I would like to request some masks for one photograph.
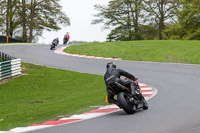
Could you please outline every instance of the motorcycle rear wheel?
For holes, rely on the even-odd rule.
[[[120,105],[124,111],[128,114],[134,114],[136,111],[136,105],[135,105],[131,103],[130,102],[128,97],[127,94],[123,93],[125,92],[120,92],[117,97],[117,99]]]

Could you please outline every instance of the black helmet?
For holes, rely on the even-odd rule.
[[[107,63],[106,67],[107,69],[110,68],[116,68],[116,66],[114,62],[111,62]]]

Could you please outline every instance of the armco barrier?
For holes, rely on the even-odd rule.
[[[2,60],[2,62],[0,62],[0,80],[1,80],[14,76],[21,74],[21,59],[19,58],[15,58],[4,53],[0,52],[0,57]]]

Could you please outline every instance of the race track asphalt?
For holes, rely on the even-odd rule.
[[[108,133],[158,133],[200,133],[200,65],[181,64],[169,63],[144,62],[140,61],[130,61],[118,60],[114,61],[118,67],[126,70],[139,77],[139,82],[141,82],[157,88],[158,94],[150,100],[148,102],[150,108],[146,111],[139,111],[133,115],[128,115],[121,110],[107,115],[83,121],[52,127],[30,132],[31,133]],[[88,73],[102,75],[105,73],[105,64],[111,60],[90,59],[67,56],[56,54],[53,51],[49,50],[50,46],[48,45],[8,45],[6,46],[0,46],[0,51],[22,59],[22,61],[46,66],[56,68],[81,72],[82,73]]]

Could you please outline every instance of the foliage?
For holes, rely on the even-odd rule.
[[[182,33],[181,29],[181,25],[178,23],[173,23],[175,24],[170,24],[166,25],[166,29],[164,31],[163,29],[164,39],[181,40],[183,38],[181,37],[183,33]]]
[[[112,29],[110,33],[107,38],[108,41],[120,41],[131,40],[152,39],[158,39],[157,34],[159,35],[159,39],[162,39],[162,32],[165,28],[165,25],[166,21],[173,21],[175,20],[177,16],[176,11],[178,10],[179,6],[178,1],[180,0],[167,1],[169,0],[144,0],[146,1],[138,0],[111,0],[107,6],[95,5],[95,8],[100,12],[94,16],[98,19],[93,20],[92,24],[104,23],[105,27],[105,29],[108,28]],[[152,32],[148,30],[152,30],[153,34],[148,34]],[[157,25],[159,26],[154,26]]]
[[[179,6],[179,0],[146,0],[144,1],[146,5],[144,9],[145,11],[146,9],[148,16],[147,14],[148,21],[152,22],[153,20],[158,25],[158,29],[159,39],[161,40],[163,39],[162,32],[165,28],[165,22],[166,20],[170,21],[171,20],[175,21],[177,16],[176,11],[178,10]]]
[[[98,19],[93,20],[92,24],[104,23],[105,29],[109,28],[112,29],[111,33],[109,34],[107,39],[110,40],[131,40],[136,39],[134,40],[139,40],[141,39],[140,30],[139,28],[141,24],[141,19],[142,19],[144,15],[141,11],[141,10],[143,6],[142,0],[134,0],[136,1],[128,0],[111,0],[107,6],[95,5],[96,10],[97,10],[100,12],[94,16]]]
[[[0,8],[1,6],[0,11],[0,34],[3,34],[3,31],[5,31],[5,26],[4,28],[5,22],[4,23],[5,17],[5,9],[6,5],[5,7],[5,2],[6,1],[2,0],[0,2]]]
[[[152,23],[149,23],[151,24],[141,26],[140,30],[141,28],[141,33],[142,39],[147,40],[156,40],[159,38],[157,37],[158,31],[158,26],[156,24]]]
[[[189,1],[185,0],[181,0],[180,2],[182,6],[182,10],[181,10],[178,12],[179,14],[178,18],[179,22],[168,26],[168,30],[167,28],[164,32],[166,34],[167,38],[168,39],[172,39],[174,38],[179,39],[192,40],[197,39],[195,40],[200,40],[200,5],[200,1],[198,0],[191,0]]]
[[[0,2],[0,14],[3,18],[4,19],[0,19],[0,25],[2,30],[3,28],[3,34],[7,33],[6,34],[11,37],[20,39],[26,42],[32,42],[32,41],[37,39],[37,36],[41,36],[44,29],[45,30],[59,30],[61,24],[66,26],[70,24],[70,23],[69,19],[65,13],[61,11],[62,7],[58,4],[60,0],[4,0]]]

